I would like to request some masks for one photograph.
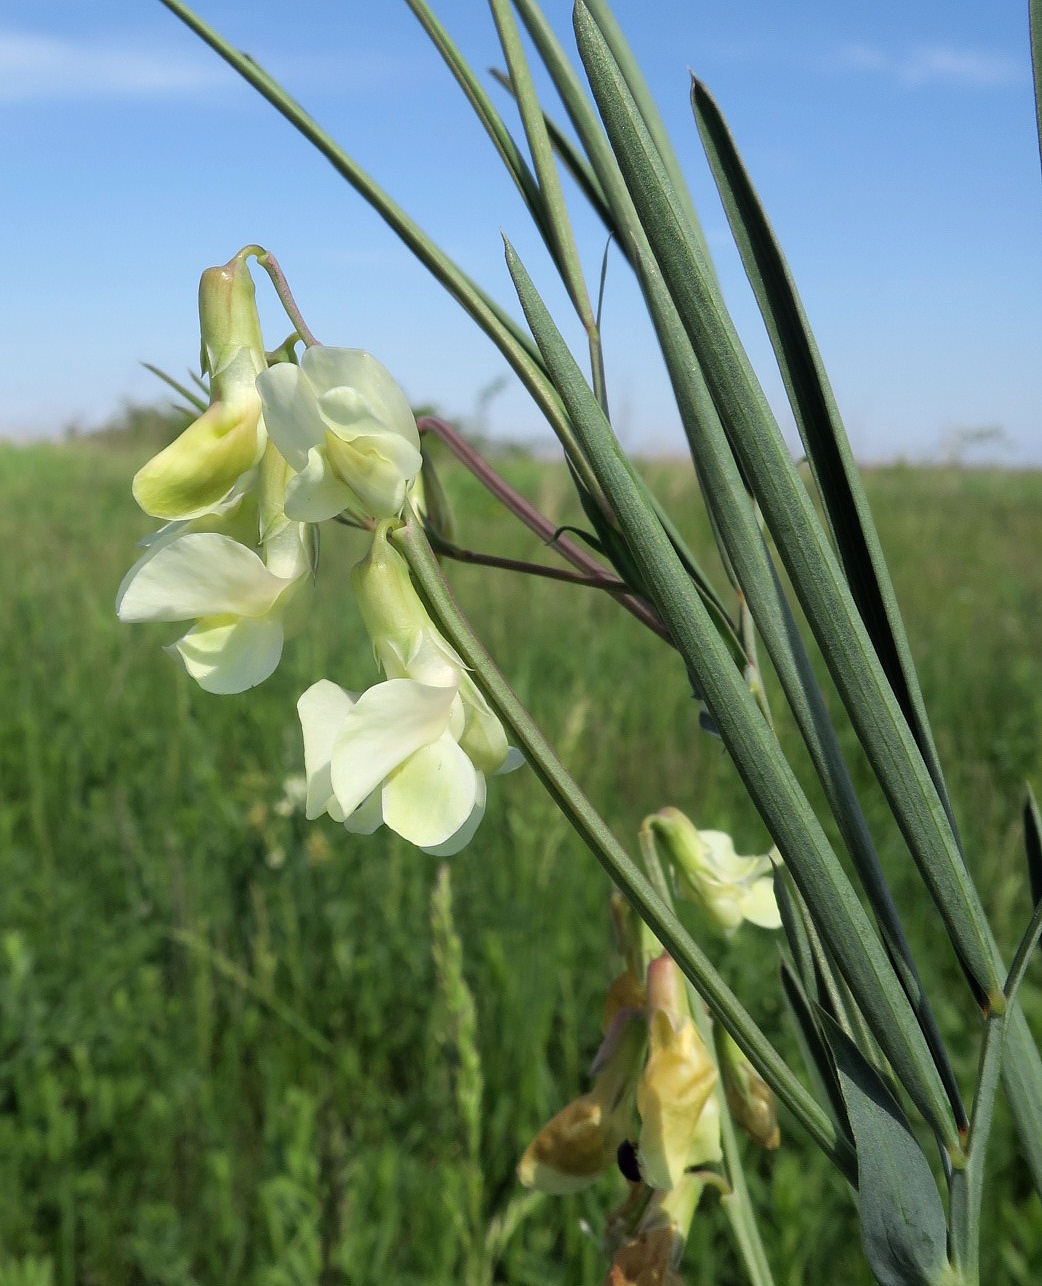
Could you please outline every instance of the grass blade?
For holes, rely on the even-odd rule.
[[[864,490],[830,384],[789,268],[715,101],[700,82],[692,80],[692,104],[704,148],[746,272],[762,314],[853,597],[887,677],[930,772],[954,831],[955,823],[900,611]]]
[[[661,526],[646,503],[632,469],[521,262],[508,244],[507,261],[532,332],[598,479],[613,508],[661,616],[668,627],[749,792],[791,871],[873,1032],[916,1104],[954,1153],[960,1146],[946,1094],[914,1015],[880,941],[785,758]]]

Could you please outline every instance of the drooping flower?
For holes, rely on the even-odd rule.
[[[459,851],[472,837],[483,816],[486,794],[485,775],[511,771],[522,758],[509,747],[503,728],[468,675],[460,657],[437,630],[413,587],[407,564],[388,543],[388,523],[377,528],[369,554],[353,572],[353,584],[376,657],[388,679],[359,694],[348,692],[328,680],[319,680],[297,702],[304,736],[309,819],[325,812],[354,832],[371,833],[382,823],[426,851],[445,857]]]
[[[266,435],[255,383],[257,375],[267,367],[253,284],[246,261],[255,248],[247,247],[225,265],[205,270],[200,281],[199,300],[203,370],[209,377],[211,404],[178,438],[141,468],[133,481],[133,495],[145,513],[168,520],[187,520],[218,511],[231,497],[248,487],[266,446]]]
[[[591,1090],[568,1104],[542,1128],[526,1149],[518,1166],[518,1176],[524,1185],[552,1195],[562,1195],[581,1191],[615,1165],[619,1147],[628,1136],[632,1117],[632,1094],[645,1046],[645,1037],[642,1020],[629,1020],[617,1034],[610,1056],[596,1076]]]
[[[268,431],[297,474],[287,489],[286,512],[293,519],[318,522],[347,511],[370,519],[396,518],[403,506],[408,485],[422,467],[416,422],[406,397],[387,370],[366,351],[314,345],[303,352],[299,366],[282,362],[263,372],[256,381]]]
[[[277,497],[285,485],[286,465],[269,443],[258,496],[243,497],[218,516],[189,522],[173,522],[157,533],[121,583],[116,603],[119,619],[130,622],[195,621],[193,627],[171,646],[188,673],[207,691],[224,694],[242,692],[269,677],[279,663],[285,638],[301,627],[309,603],[315,556],[314,533],[306,524],[288,522],[281,513]]]
[[[719,1114],[714,1095],[717,1078],[716,1066],[690,1015],[682,976],[672,959],[665,953],[649,965],[647,978],[649,1055],[637,1088],[637,1109],[641,1119],[638,1155],[641,1176],[650,1187],[669,1190],[678,1184],[687,1168],[721,1160]]]
[[[712,923],[729,936],[746,920],[763,928],[780,929],[781,920],[774,891],[771,857],[777,858],[776,849],[764,856],[744,857],[737,854],[731,836],[716,830],[698,830],[686,815],[676,808],[667,808],[645,819],[639,836],[642,846],[661,844],[674,870],[680,895],[698,904]]]

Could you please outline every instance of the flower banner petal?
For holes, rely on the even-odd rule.
[[[203,620],[173,646],[179,654],[186,670],[205,691],[218,694],[232,694],[242,692],[261,683],[273,673],[281,657],[283,642],[282,622],[278,617],[255,619],[218,617],[214,622]]]

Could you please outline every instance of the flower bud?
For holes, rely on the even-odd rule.
[[[199,302],[203,370],[210,375],[211,406],[174,441],[145,465],[134,478],[133,496],[145,512],[164,519],[190,519],[216,510],[236,488],[240,490],[263,454],[266,438],[255,381],[266,363],[253,283],[245,260],[254,248],[248,247],[223,266],[205,270],[200,283]]]
[[[719,1028],[717,1036],[717,1047],[727,1100],[733,1116],[753,1140],[769,1151],[778,1148],[780,1141],[780,1133],[777,1120],[777,1105],[773,1092],[729,1034]]]
[[[352,583],[358,604],[378,662],[388,678],[408,677],[433,686],[458,686],[465,669],[464,663],[438,631],[413,585],[408,565],[387,539],[391,524],[384,522],[376,529],[370,550],[352,571]]]

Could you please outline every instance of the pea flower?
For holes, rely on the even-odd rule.
[[[408,400],[386,369],[366,351],[313,345],[302,354],[299,366],[282,362],[261,373],[255,385],[262,402],[267,430],[297,474],[287,489],[286,512],[292,519],[319,522],[347,510],[361,517],[384,519],[396,517],[404,505],[407,487],[422,467],[418,432]]]
[[[641,1176],[650,1187],[669,1190],[677,1186],[688,1167],[721,1160],[719,1116],[714,1094],[717,1078],[716,1066],[691,1017],[680,970],[666,953],[649,964],[647,977],[649,1054],[637,1088],[637,1109],[642,1121],[637,1153]]]
[[[210,378],[211,406],[172,443],[141,468],[133,481],[133,495],[145,513],[169,520],[186,520],[219,510],[229,497],[247,488],[265,449],[266,435],[261,413],[261,402],[255,387],[256,376],[267,367],[252,279],[245,260],[257,248],[248,246],[225,265],[204,270],[199,287],[199,303],[203,370]]]
[[[461,659],[437,630],[412,585],[407,564],[388,543],[388,523],[377,528],[369,554],[353,571],[353,584],[376,657],[388,679],[357,695],[327,680],[317,681],[297,701],[304,739],[308,818],[327,813],[352,831],[369,834],[383,823],[423,850],[444,857],[458,852],[473,836],[483,816],[486,797],[485,775],[511,771],[522,759],[508,744],[501,724],[471,680]]]
[[[640,832],[640,845],[655,847],[656,841],[661,841],[675,874],[680,895],[700,906],[711,922],[730,937],[745,919],[763,928],[779,929],[781,921],[773,886],[772,857],[777,858],[776,849],[764,856],[744,857],[737,854],[731,836],[716,830],[700,830],[677,808],[667,808],[645,819]]]
[[[270,443],[262,467],[263,480],[259,497],[244,497],[217,516],[193,522],[174,522],[157,533],[121,583],[117,598],[117,613],[122,622],[195,621],[193,627],[170,647],[188,672],[204,690],[222,694],[242,692],[266,680],[278,665],[286,636],[301,627],[308,606],[315,556],[313,532],[304,524],[287,521],[274,498],[285,486],[286,466]]]
[[[632,1091],[646,1044],[642,1020],[627,1022],[615,1039],[609,1056],[595,1077],[593,1088],[563,1108],[542,1128],[526,1149],[518,1166],[518,1177],[524,1185],[552,1195],[563,1195],[581,1191],[615,1165],[619,1147],[628,1136],[632,1112]]]

